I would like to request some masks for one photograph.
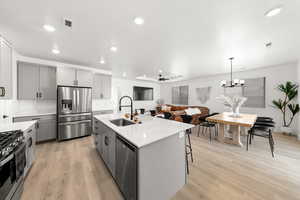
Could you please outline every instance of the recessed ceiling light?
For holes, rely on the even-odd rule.
[[[277,15],[281,12],[282,8],[282,6],[279,6],[275,7],[267,11],[265,14],[266,17],[272,17]]]
[[[54,32],[56,30],[52,25],[46,24],[42,27],[47,31],[50,32]]]
[[[136,17],[134,20],[134,23],[138,25],[143,25],[144,23],[144,19],[140,17]]]
[[[109,49],[113,52],[116,52],[118,50],[116,46],[113,46]]]
[[[123,72],[122,76],[124,77],[128,77],[127,76],[126,72]]]
[[[163,72],[160,68],[159,73],[161,74]]]
[[[105,64],[106,63],[104,59],[102,57],[99,62],[101,63],[99,64]]]
[[[61,52],[57,49],[52,49],[52,53],[55,54],[59,54]]]

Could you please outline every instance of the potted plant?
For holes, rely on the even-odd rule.
[[[293,100],[297,97],[298,91],[298,85],[289,81],[288,81],[284,84],[279,84],[277,87],[278,90],[283,93],[283,99],[273,100],[272,102],[274,107],[277,108],[281,111],[283,119],[283,125],[280,130],[284,133],[292,134],[293,131],[290,127],[296,114],[299,112],[299,104],[296,103],[295,104]]]

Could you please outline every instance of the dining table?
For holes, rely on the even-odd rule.
[[[251,128],[254,124],[257,118],[257,114],[240,114],[237,116],[233,116],[233,114],[229,112],[223,112],[223,113],[211,116],[206,118],[206,121],[218,124],[218,136],[217,138],[219,142],[224,143],[233,144],[242,147],[243,145],[241,141],[241,135],[246,135],[247,133],[247,129]]]

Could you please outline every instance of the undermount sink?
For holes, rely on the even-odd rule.
[[[110,120],[110,122],[117,126],[126,126],[130,125],[135,124],[135,123],[125,119],[121,118],[120,119]]]

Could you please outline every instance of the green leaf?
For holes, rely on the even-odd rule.
[[[300,87],[296,84],[291,82],[292,81],[288,81],[284,84],[279,84],[277,87],[278,90],[282,92],[288,97],[288,101],[290,101],[295,98],[298,94],[298,87]]]
[[[274,106],[275,107],[281,110],[281,112],[284,107],[284,104],[282,100],[280,99],[276,100],[278,101],[274,100],[272,102]]]
[[[288,107],[291,112],[293,115],[294,117],[300,110],[299,104],[288,104]]]

